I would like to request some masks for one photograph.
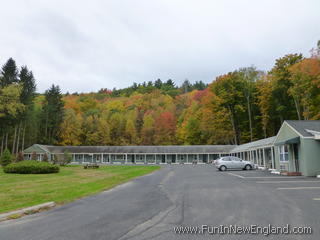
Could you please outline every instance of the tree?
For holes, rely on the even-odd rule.
[[[107,117],[106,115],[102,115],[98,120],[97,127],[97,139],[100,145],[113,145],[112,142],[110,135],[110,127],[108,122]]]
[[[278,129],[282,123],[286,119],[294,119],[298,118],[294,101],[294,99],[289,95],[288,90],[292,85],[291,78],[291,74],[289,70],[290,67],[295,64],[302,60],[303,58],[301,54],[289,54],[281,58],[277,59],[275,65],[269,73],[272,77],[273,83],[272,82],[273,87],[272,96],[275,102],[276,112],[276,116],[279,120],[277,126]]]
[[[2,154],[0,160],[2,166],[4,167],[11,163],[12,161],[12,156],[9,150],[6,148]]]
[[[138,143],[137,134],[134,121],[135,119],[130,118],[128,119],[127,120],[125,130],[125,136],[127,141],[129,145],[136,145]]]
[[[31,156],[31,160],[37,160],[37,153],[36,152],[32,152]]]
[[[175,139],[176,121],[175,117],[172,112],[162,112],[159,116],[156,121],[155,132],[155,144],[162,145],[171,145],[175,143]]]
[[[162,85],[163,85],[162,81],[159,79],[157,79],[154,84],[155,87],[159,89],[161,89]]]
[[[310,59],[305,59],[291,66],[289,69],[291,75],[290,79],[292,84],[288,91],[289,95],[293,97],[299,121],[302,119],[307,120],[319,114],[319,107],[318,107],[320,103],[318,97],[320,93],[320,60],[313,58],[308,58]]]
[[[185,144],[192,145],[199,145],[201,142],[202,137],[199,120],[198,119],[194,117],[190,117],[187,122],[186,127],[186,139]]]
[[[145,114],[143,118],[143,126],[141,132],[141,144],[144,145],[154,145],[155,123],[153,116],[150,114]]]
[[[28,70],[27,66],[22,66],[19,75],[19,84],[22,85],[22,89],[20,97],[22,103],[28,106],[32,106],[35,95],[36,87],[35,80],[32,72]]]
[[[20,99],[21,87],[18,85],[12,85],[14,84],[1,88],[0,89],[0,119],[3,118],[9,118],[13,119],[14,118],[21,112],[25,109],[25,106],[21,103],[19,97]]]
[[[62,94],[61,94],[59,86],[52,85],[50,89],[45,92],[45,101],[42,110],[41,134],[43,137],[41,142],[48,144],[56,144],[59,140],[59,132],[60,126],[63,120],[64,112],[64,104],[62,98]]]
[[[59,164],[62,166],[64,166],[70,163],[71,163],[72,159],[72,155],[67,151],[65,151],[64,154],[62,161],[61,160]]]
[[[192,88],[196,90],[205,90],[203,89],[207,88],[208,85],[204,83],[201,81],[197,81],[193,84]]]
[[[217,100],[219,105],[227,109],[229,113],[230,119],[234,133],[234,144],[240,144],[240,129],[239,125],[240,119],[240,115],[244,110],[243,104],[244,100],[243,90],[244,86],[237,72],[233,72],[222,76],[218,77],[215,82],[211,86],[211,91],[218,97]]]
[[[17,162],[23,161],[24,159],[23,153],[20,151],[17,156],[16,159]]]
[[[192,86],[188,79],[186,79],[183,83],[181,87],[182,93],[186,93],[191,91],[192,90]]]
[[[1,144],[1,154],[4,148],[8,148],[8,138],[11,127],[13,126],[16,121],[16,120],[20,113],[24,112],[25,106],[20,101],[21,86],[13,84],[6,86],[2,88],[0,86],[0,125],[4,127],[0,127],[0,133],[2,137]]]
[[[44,162],[48,162],[49,160],[48,161],[48,156],[46,152],[43,156],[42,162],[43,161]]]
[[[15,61],[11,58],[9,58],[6,63],[2,66],[1,72],[2,76],[0,83],[0,87],[4,87],[14,83],[17,83],[18,81],[18,72],[17,67]]]
[[[273,107],[272,97],[272,93],[273,89],[272,84],[273,83],[270,75],[267,75],[263,77],[257,82],[257,89],[258,93],[257,97],[257,101],[261,114],[261,120],[264,137],[266,138],[268,134],[267,132],[268,128],[269,123],[270,125],[270,120],[274,114],[275,108],[276,107]],[[272,131],[270,135],[273,136],[275,131]]]
[[[255,101],[256,85],[257,80],[259,79],[262,74],[262,72],[257,70],[254,66],[250,66],[252,67],[243,68],[239,69],[239,73],[240,77],[242,80],[244,85],[243,88],[244,96],[245,96],[248,115],[250,134],[250,141],[253,141],[253,127],[252,110],[252,106]]]
[[[73,109],[66,109],[65,112],[63,120],[60,127],[60,137],[61,141],[60,142],[61,145],[72,145],[76,146],[81,144],[81,140],[82,128],[81,129],[82,120],[81,116],[77,115]]]

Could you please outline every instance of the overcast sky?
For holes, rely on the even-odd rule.
[[[253,64],[263,71],[271,68],[275,59],[289,53],[302,53],[309,57],[309,51],[320,38],[320,0],[246,0],[136,0],[44,1],[11,0],[2,2],[0,10],[0,62],[2,66],[9,57],[13,57],[19,66],[26,65],[33,71],[37,81],[37,91],[42,92],[53,83],[59,85],[64,92],[83,92],[96,91],[102,88],[119,88],[129,86],[134,82],[153,81],[159,78],[163,80],[172,79],[179,84],[185,79],[192,81],[200,80],[209,83],[217,76],[241,67],[249,66]]]

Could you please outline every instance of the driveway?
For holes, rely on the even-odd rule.
[[[166,239],[297,239],[320,239],[319,227],[320,223],[320,181],[314,178],[292,177],[283,177],[269,174],[262,171],[237,171],[219,172],[211,165],[174,165],[172,166],[165,166],[159,171],[147,176],[142,177],[103,193],[82,199],[55,209],[15,220],[0,223],[0,239],[11,240],[44,240],[48,239],[53,240],[67,239],[78,240],[110,240],[117,239],[121,240]],[[252,234],[221,234],[211,235],[207,233],[197,234],[178,234],[174,232],[174,227],[186,226],[195,227],[206,225],[210,227],[235,225],[244,227],[254,225],[263,227],[270,225],[279,227],[288,224],[292,227],[306,226],[312,228],[313,233],[308,235],[302,234],[278,235],[274,234],[267,236]]]

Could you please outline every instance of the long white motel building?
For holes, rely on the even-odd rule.
[[[284,121],[276,136],[240,145],[218,145],[166,146],[52,146],[35,144],[24,150],[24,155],[25,159],[31,159],[32,154],[36,153],[39,161],[41,161],[46,153],[49,160],[61,157],[67,152],[72,155],[72,164],[87,164],[91,163],[104,164],[190,164],[195,162],[201,164],[209,163],[218,158],[224,156],[236,156],[245,160],[251,161],[261,167],[269,169],[275,169],[279,171],[296,172],[300,173],[305,176],[314,176],[320,174],[320,121],[293,121]]]

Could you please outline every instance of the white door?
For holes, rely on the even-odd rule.
[[[240,169],[244,168],[243,167],[243,164],[240,158],[234,157],[232,157],[232,164],[233,168]]]

